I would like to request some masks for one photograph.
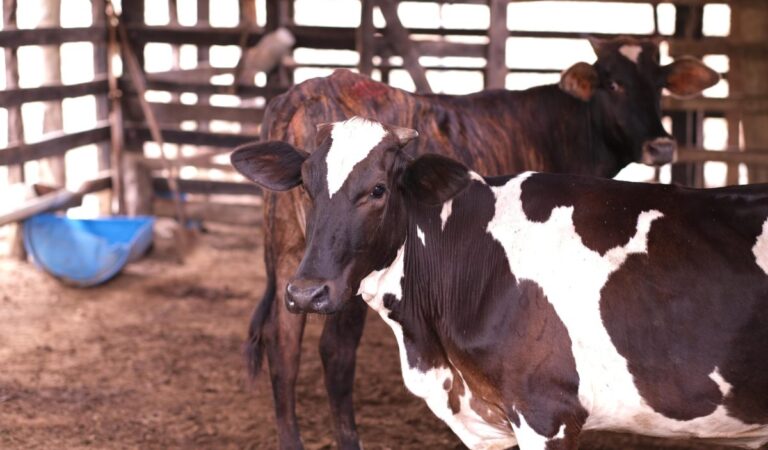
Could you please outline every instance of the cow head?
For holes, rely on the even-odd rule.
[[[590,39],[597,56],[595,64],[578,63],[566,70],[561,77],[560,86],[563,91],[581,100],[592,103],[593,119],[602,126],[606,137],[614,148],[631,149],[633,160],[653,165],[660,165],[673,161],[676,150],[675,142],[662,126],[660,104],[662,88],[668,89],[673,95],[684,97],[695,95],[717,83],[719,75],[694,57],[682,57],[668,65],[660,66],[658,45],[654,40],[622,37],[610,40]]]
[[[234,167],[243,175],[269,190],[283,191],[295,188],[303,189],[310,202],[306,214],[306,250],[296,274],[287,286],[286,301],[289,310],[295,312],[333,313],[342,307],[344,302],[357,294],[361,280],[373,271],[387,266],[395,257],[405,238],[406,226],[405,204],[409,197],[437,205],[463,188],[462,180],[469,178],[467,169],[451,160],[434,155],[412,159],[400,149],[417,136],[415,130],[393,127],[356,117],[346,121],[318,126],[315,151],[309,154],[284,142],[270,142],[246,145],[236,150],[231,157]],[[446,168],[439,177],[424,171],[425,161],[434,161],[427,167],[438,166]],[[422,186],[439,186],[444,189],[418,189]]]

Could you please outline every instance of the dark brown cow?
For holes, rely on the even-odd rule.
[[[679,95],[692,95],[717,82],[717,74],[693,58],[682,58],[669,65],[660,67],[657,45],[649,41],[620,39],[594,44],[598,58],[596,64],[577,63],[563,74],[560,85],[541,86],[523,91],[487,91],[466,96],[414,95],[347,71],[338,71],[329,77],[306,81],[270,102],[263,122],[262,139],[279,140],[310,150],[314,148],[315,126],[322,122],[332,122],[359,115],[400,126],[419,129],[424,137],[408,149],[414,154],[445,152],[477,171],[489,175],[525,170],[577,173],[611,177],[632,161],[664,163],[670,161],[675,147],[660,123],[660,98],[662,86]],[[304,248],[304,198],[298,191],[287,194],[265,196],[265,257],[269,288],[251,320],[247,353],[253,373],[259,371],[264,348],[268,356],[281,448],[302,448],[295,414],[294,385],[297,377],[304,316],[285,313],[284,293],[288,278],[294,274]],[[352,404],[355,352],[363,327],[366,307],[359,299],[325,322],[320,348],[337,440],[341,448],[359,448]]]
[[[267,189],[283,191],[301,185],[308,195],[306,252],[287,288],[287,303],[297,311],[331,313],[360,294],[393,330],[398,342],[404,381],[471,449],[503,449],[518,443],[521,450],[576,450],[581,430],[614,430],[680,438],[696,438],[754,448],[768,442],[768,185],[702,190],[567,175],[526,172],[515,176],[483,178],[454,160],[433,153],[414,158],[401,149],[416,133],[355,117],[322,130],[318,147],[311,155],[280,141],[248,146],[232,154],[237,170]]]

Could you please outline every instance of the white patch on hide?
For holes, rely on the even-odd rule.
[[[425,235],[423,231],[417,225],[417,236],[421,242],[423,246],[427,247],[426,246],[425,239]]]
[[[639,60],[639,57],[643,50],[640,45],[632,45],[628,44],[620,47],[619,52],[625,57],[634,63],[637,64]]]
[[[719,369],[717,366],[709,376],[718,386],[718,387],[724,399],[731,391],[732,385],[725,380],[720,373]]]
[[[452,208],[453,198],[444,203],[440,214],[441,222],[441,231],[445,229],[446,223],[452,212]]]
[[[469,171],[470,179],[476,181],[477,181],[483,184],[487,184],[485,180],[482,176],[477,173],[473,171]]]
[[[380,123],[358,117],[354,117],[346,121],[335,123],[331,132],[332,141],[331,146],[326,156],[327,172],[327,183],[330,198],[341,188],[356,164],[365,159],[376,145],[380,143],[387,133]]]
[[[755,244],[752,249],[754,255],[756,259],[756,262],[761,269],[768,275],[768,218],[763,224],[762,231]]]
[[[487,231],[504,247],[511,271],[520,280],[531,280],[539,285],[568,331],[579,378],[579,400],[589,414],[584,429],[610,429],[680,438],[692,437],[713,438],[732,437],[741,444],[758,445],[768,440],[768,428],[746,424],[728,415],[722,404],[710,415],[687,421],[671,419],[653,410],[641,396],[628,369],[627,361],[616,349],[603,323],[600,310],[600,293],[610,275],[622,265],[630,254],[646,253],[648,238],[653,222],[664,216],[657,210],[644,211],[638,215],[635,234],[626,245],[612,248],[602,256],[584,245],[573,224],[574,207],[555,207],[546,223],[529,221],[523,210],[521,198],[523,183],[532,173],[524,173],[510,180],[503,186],[491,188],[496,198],[495,217],[489,222]],[[525,438],[518,436],[524,449]]]
[[[513,429],[518,440],[518,444],[521,450],[546,450],[546,446],[549,439],[547,437],[540,435],[533,430],[533,428],[528,425],[523,415],[518,412],[518,416],[520,421],[520,426],[517,426],[512,422]]]

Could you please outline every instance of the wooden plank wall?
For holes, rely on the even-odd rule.
[[[397,17],[395,0],[362,0],[361,27],[334,27],[300,26],[293,23],[293,1],[267,0],[266,27],[253,26],[255,12],[250,10],[240,16],[250,22],[247,26],[227,28],[210,26],[209,19],[210,0],[198,0],[198,22],[196,26],[182,26],[176,21],[164,26],[148,26],[144,20],[144,0],[123,0],[123,21],[127,28],[130,41],[140,59],[147,43],[190,44],[198,46],[199,68],[147,75],[147,89],[171,92],[173,102],[150,102],[160,124],[163,138],[167,143],[217,148],[228,148],[257,138],[255,131],[263,116],[264,108],[210,106],[209,97],[215,94],[231,94],[232,86],[213,85],[209,80],[213,74],[232,73],[231,69],[211,68],[208,64],[208,48],[213,45],[255,45],[264,34],[281,26],[288,28],[296,38],[296,47],[357,50],[362,54],[358,69],[364,73],[378,72],[385,82],[390,70],[405,69],[415,76],[419,90],[430,90],[424,67],[419,64],[419,56],[472,56],[486,59],[485,87],[499,88],[504,86],[507,74],[517,72],[555,73],[552,69],[508,68],[505,59],[507,37],[582,38],[583,33],[508,30],[506,24],[507,0],[456,0],[452,2],[488,5],[491,10],[490,28],[486,30],[431,28],[404,28]],[[0,94],[0,106],[9,110],[12,127],[9,146],[0,150],[0,164],[14,168],[15,179],[20,180],[18,168],[26,161],[63,154],[72,147],[94,143],[103,144],[100,154],[100,168],[112,167],[107,143],[114,134],[107,122],[101,122],[95,129],[71,134],[54,134],[35,144],[24,144],[21,121],[15,115],[21,105],[33,101],[54,101],[86,95],[96,95],[99,120],[107,120],[109,84],[107,73],[107,25],[102,12],[106,0],[93,0],[94,24],[86,28],[68,28],[46,27],[33,30],[17,29],[10,8],[15,0],[4,0],[4,28],[0,32],[0,46],[5,47],[9,84]],[[96,43],[95,65],[97,74],[94,80],[73,85],[52,83],[36,88],[18,88],[13,76],[15,49],[27,45],[54,45],[82,41]],[[747,110],[759,120],[768,112],[768,97],[759,85],[743,91],[733,82],[732,92],[751,96],[722,99],[703,98],[683,101],[667,98],[662,102],[666,112],[674,115],[678,133],[686,147],[683,157],[700,162],[703,158],[696,128],[704,117],[727,117],[731,124],[731,147],[738,148],[737,131],[742,112]],[[766,55],[768,44],[763,37],[734,39],[708,36],[688,32],[669,37],[671,54],[691,54]],[[121,141],[128,152],[139,153],[151,137],[138,104],[135,85],[124,75],[119,78],[114,94],[118,95],[123,117],[120,122],[125,135]],[[236,85],[236,93],[244,99],[271,98],[288,88],[293,78],[293,70],[303,67],[358,67],[341,64],[293,64],[281,66],[270,74],[265,88],[246,83]],[[238,134],[212,132],[207,124],[213,119],[242,123],[249,132]],[[764,155],[758,152],[747,157],[741,151],[725,157],[730,163],[729,182],[737,180],[737,161],[762,162]],[[701,11],[704,5],[723,0],[674,0],[680,11]],[[446,36],[488,37],[488,44],[445,41]],[[374,27],[372,17],[374,7],[381,10],[389,26],[383,29]],[[756,8],[754,0],[730,0],[746,12],[735,17],[744,17]],[[696,185],[702,181],[682,169],[677,169],[678,181]],[[757,132],[749,134],[747,146],[768,147],[768,143]],[[185,92],[197,94],[196,104],[183,104],[178,97]],[[181,130],[181,121],[196,121],[196,130]],[[390,55],[405,56],[402,64],[389,63]],[[483,70],[454,67],[429,68],[429,70]],[[739,66],[739,60],[732,57],[732,70]],[[723,156],[712,154],[711,159],[724,160]],[[409,37],[414,34],[420,34],[418,42]],[[596,37],[612,37],[606,34],[595,33]],[[738,77],[726,74],[729,81]]]

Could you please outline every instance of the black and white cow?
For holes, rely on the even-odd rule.
[[[286,292],[293,309],[331,314],[358,293],[392,327],[398,341],[405,384],[471,448],[506,448],[518,443],[521,449],[576,449],[581,430],[602,429],[681,438],[699,438],[756,448],[768,439],[768,185],[699,190],[663,185],[637,184],[577,176],[528,172],[512,176],[483,178],[452,159],[433,154],[412,158],[401,149],[417,132],[358,118],[319,127],[320,146],[310,155],[283,142],[248,145],[231,156],[237,170],[267,189],[282,191],[301,186],[311,200],[307,214],[307,250]]]

